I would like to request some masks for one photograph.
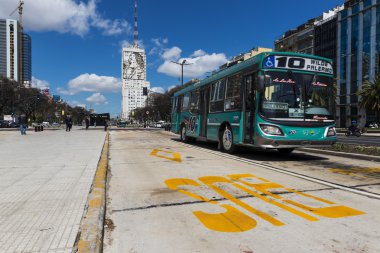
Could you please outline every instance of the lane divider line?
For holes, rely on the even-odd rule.
[[[104,223],[106,199],[106,180],[108,164],[109,140],[109,131],[107,133],[98,165],[95,176],[87,202],[85,213],[82,219],[77,239],[76,247],[76,252],[83,253],[91,253],[95,252],[98,253],[103,252],[103,245]]]
[[[179,143],[182,145],[191,148],[219,156],[249,164],[258,166],[267,169],[278,172],[295,177],[299,178],[316,183],[349,192],[376,199],[380,199],[380,194],[372,193],[373,192],[368,192],[364,190],[353,189],[353,188],[323,180],[308,176],[293,172],[283,169],[272,166],[265,165],[260,163],[251,161],[247,159],[219,152],[220,151],[215,151],[199,147],[197,147],[183,143]],[[178,142],[174,140],[171,141],[178,143]]]

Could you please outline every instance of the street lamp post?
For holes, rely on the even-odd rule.
[[[170,62],[180,65],[181,65],[181,84],[183,87],[183,73],[184,65],[190,65],[193,63],[186,63],[186,60],[183,60],[182,63],[173,61]]]

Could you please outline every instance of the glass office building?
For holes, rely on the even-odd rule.
[[[359,98],[356,93],[364,82],[368,81],[372,81],[375,77],[380,75],[380,0],[350,0],[345,2],[345,8],[338,14],[337,59],[337,84],[338,88],[337,109],[337,127],[346,127],[350,125],[352,121],[356,121],[363,127],[367,121],[375,120],[375,113],[370,111],[366,111],[358,107]]]
[[[31,37],[27,34],[23,33],[22,36],[22,77],[24,85],[28,87],[31,85],[32,77],[32,58],[31,60],[32,52],[32,44]]]

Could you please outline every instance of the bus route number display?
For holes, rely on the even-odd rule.
[[[306,58],[297,57],[283,56],[277,56],[273,55],[265,58],[263,62],[263,68],[270,69],[278,68],[299,70],[310,71],[329,74],[333,74],[332,64],[326,61],[322,60]]]

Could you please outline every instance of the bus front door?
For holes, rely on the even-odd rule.
[[[245,106],[244,134],[244,142],[247,143],[253,143],[254,131],[255,108],[255,91],[254,86],[255,76],[253,75],[249,75],[244,78],[245,85],[244,93]]]
[[[205,87],[207,88],[201,90],[200,95],[200,136],[203,137],[207,137],[207,118],[209,109],[209,105],[210,91],[209,87]]]

